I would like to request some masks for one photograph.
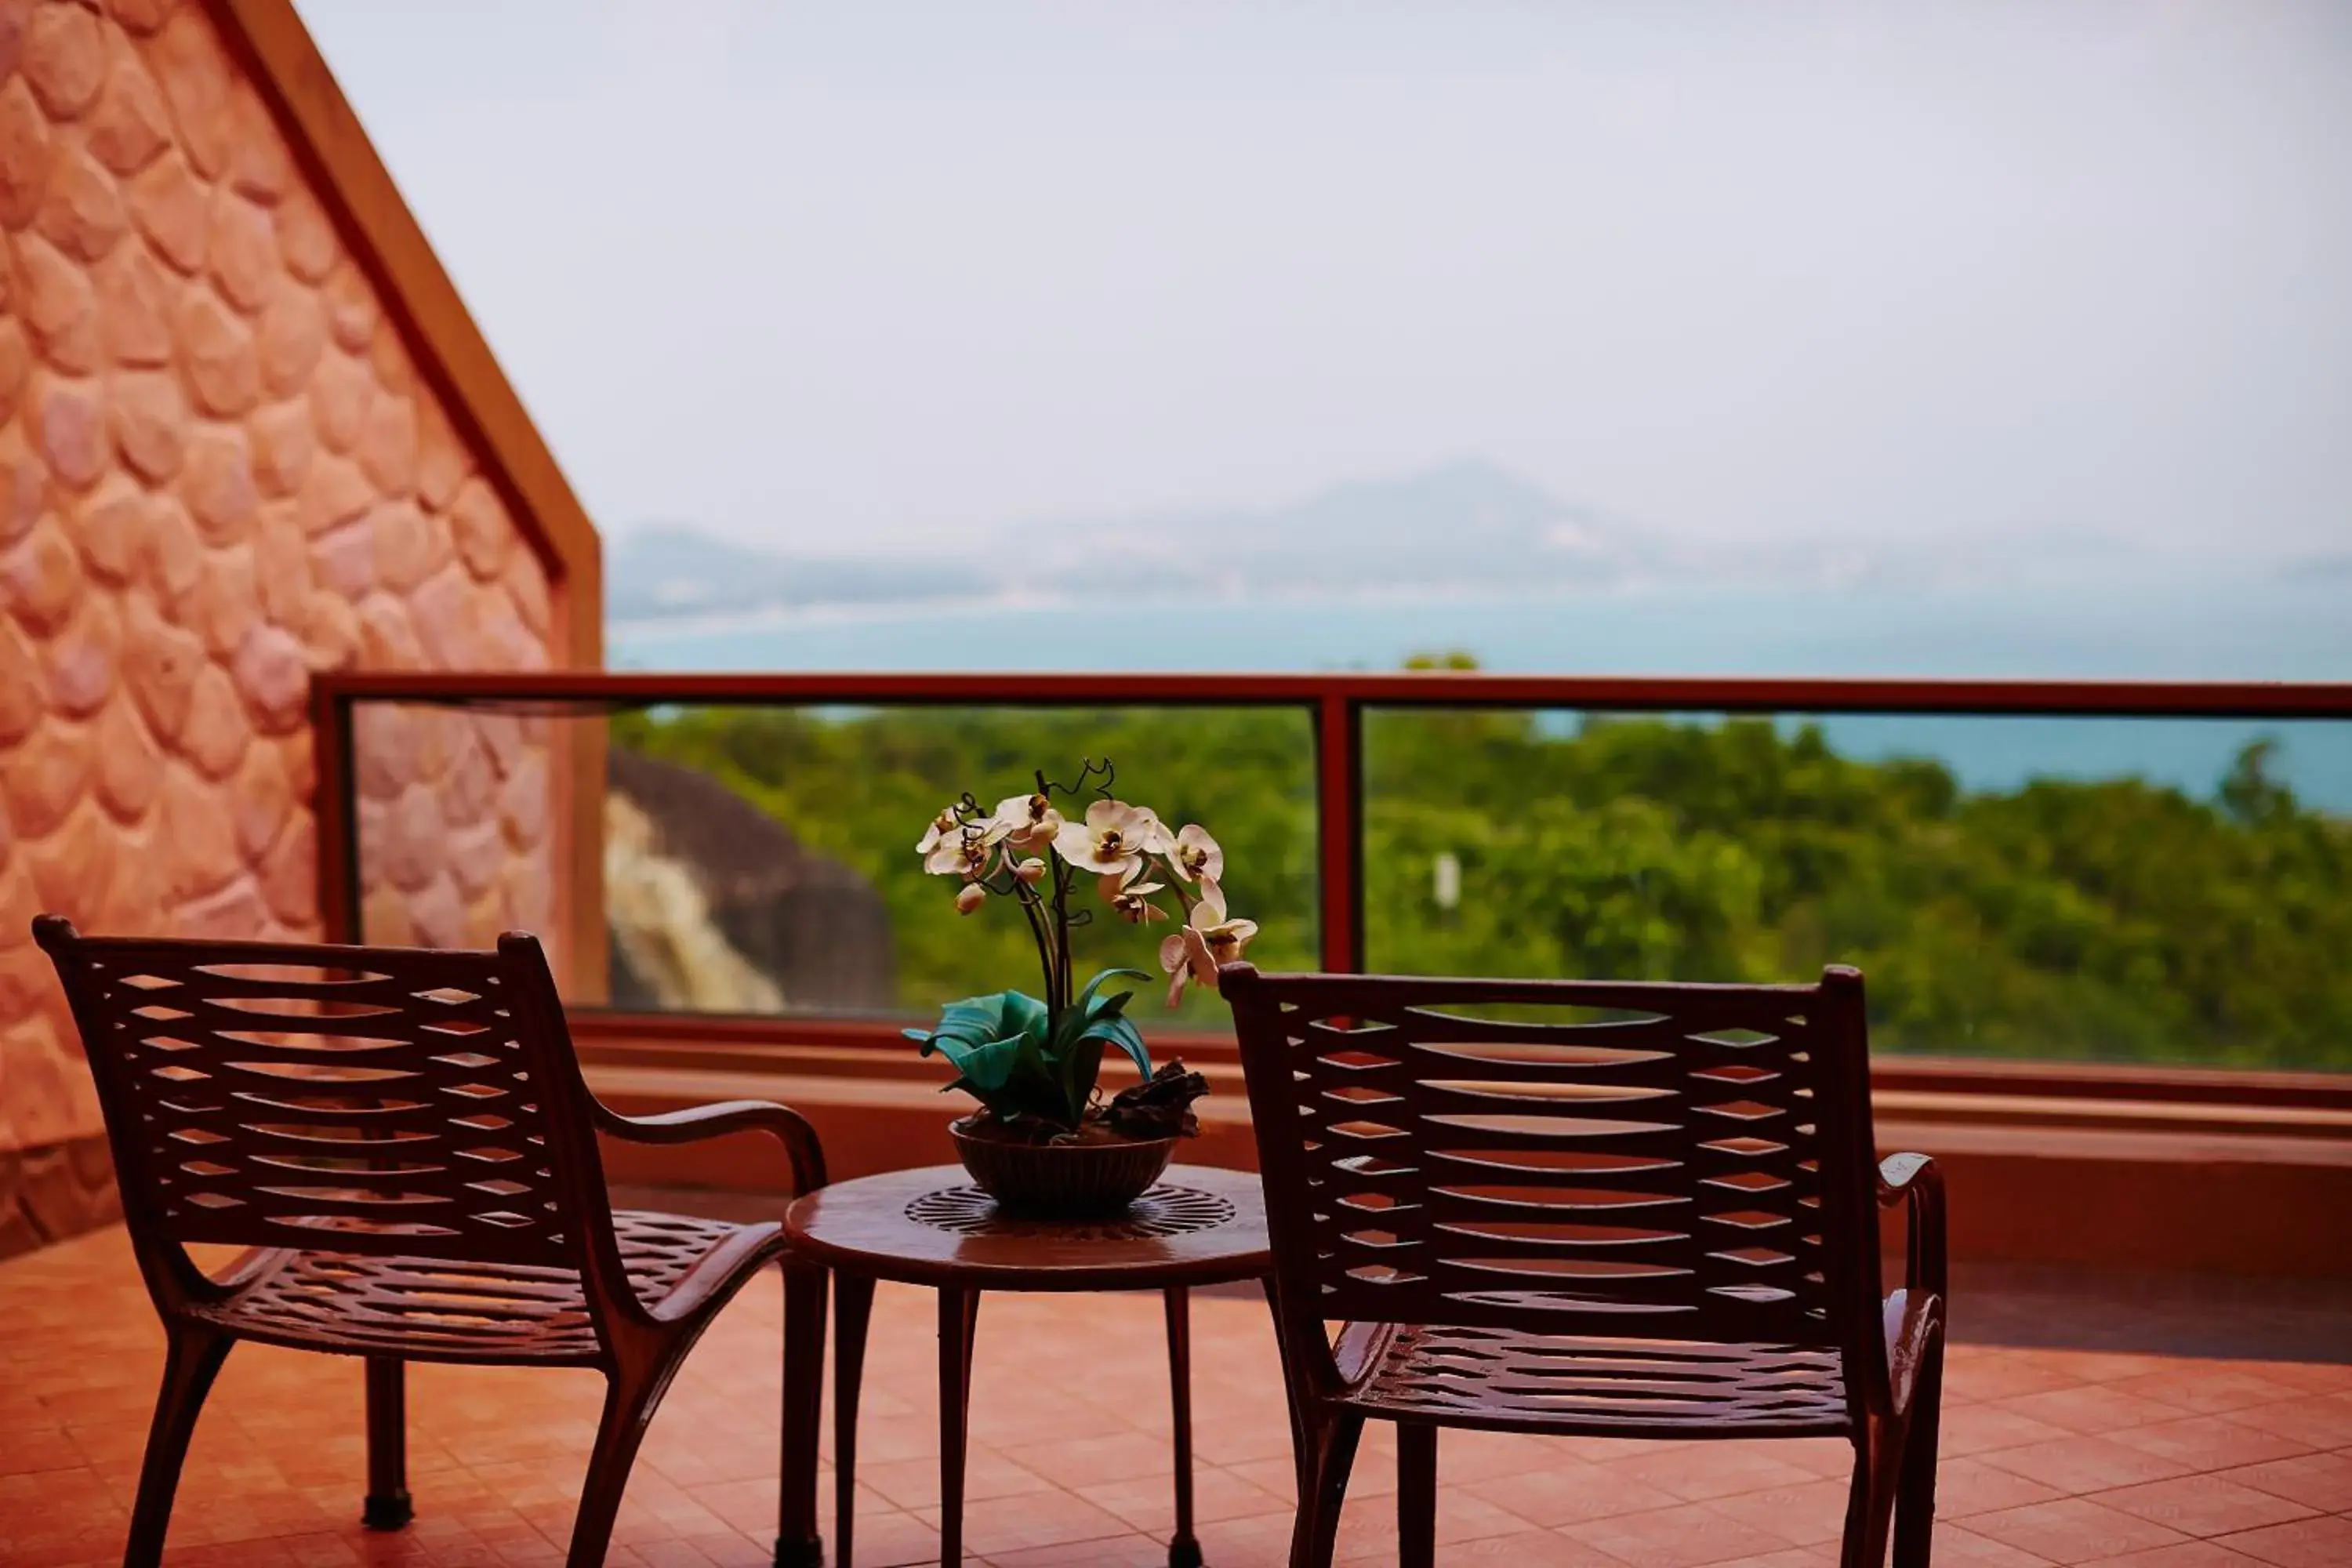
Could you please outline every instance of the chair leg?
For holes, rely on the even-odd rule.
[[[1311,1441],[1304,1418],[1301,1393],[1290,1372],[1294,1363],[1289,1345],[1286,1342],[1284,1320],[1276,1298],[1273,1280],[1269,1278],[1260,1281],[1268,1307],[1285,1380],[1286,1407],[1291,1431],[1295,1477],[1295,1499],[1301,1509],[1313,1486],[1313,1469],[1310,1454]]]
[[[835,1277],[836,1312],[835,1366],[836,1393],[835,1424],[836,1563],[843,1568],[854,1563],[853,1554],[857,1429],[863,1368],[875,1284],[872,1279],[837,1272]]]
[[[583,1489],[566,1563],[568,1568],[597,1568],[604,1562],[617,1512],[639,1446],[679,1361],[675,1355],[655,1362],[651,1367],[626,1367],[610,1373],[606,1399]]]
[[[1893,1561],[1895,1568],[1929,1568],[1933,1531],[1944,1348],[1941,1333],[1937,1332],[1926,1353],[1916,1373],[1900,1463],[1900,1477],[1895,1512]]]
[[[779,1568],[822,1568],[824,1553],[816,1514],[828,1273],[824,1268],[790,1258],[784,1263],[783,1376],[778,1529],[772,1557]]]
[[[1412,1423],[1398,1424],[1398,1469],[1400,1487],[1397,1502],[1400,1568],[1434,1568],[1438,1429],[1434,1426]]]
[[[160,1562],[180,1473],[201,1407],[234,1340],[217,1331],[184,1324],[169,1324],[166,1360],[143,1461],[124,1562],[125,1568],[152,1568]]]
[[[368,1357],[364,1364],[368,1464],[368,1486],[363,1503],[362,1525],[373,1531],[397,1531],[406,1526],[414,1518],[413,1500],[405,1481],[405,1451],[404,1363],[396,1357]]]
[[[1310,1485],[1302,1495],[1295,1525],[1290,1558],[1291,1568],[1330,1568],[1344,1497],[1362,1429],[1363,1418],[1350,1415],[1307,1415]]]
[[[1889,1428],[1873,1419],[1866,1431],[1855,1434],[1855,1460],[1840,1560],[1841,1568],[1885,1568],[1889,1527],[1895,1494],[1895,1466],[1888,1442]]]

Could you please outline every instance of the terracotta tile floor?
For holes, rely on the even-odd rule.
[[[2167,1568],[2352,1566],[2352,1364],[1961,1344],[1951,1352],[1937,1563],[1997,1568],[2095,1563]],[[201,1423],[173,1525],[171,1560],[182,1563],[491,1565],[560,1563],[602,1387],[593,1373],[413,1369],[411,1461],[418,1520],[399,1535],[369,1535],[355,1523],[362,1477],[360,1376],[352,1363],[244,1346],[232,1356]],[[985,1563],[1028,1567],[1155,1564],[1170,1523],[1165,1372],[1156,1299],[989,1297],[981,1316],[967,1542]],[[1833,1442],[1677,1446],[1450,1434],[1442,1441],[1441,1560],[1580,1568],[1833,1563],[1847,1450]],[[119,1230],[0,1266],[0,1562],[22,1568],[117,1559],[160,1362],[160,1337]],[[772,1275],[730,1308],[688,1365],[654,1428],[627,1495],[610,1562],[624,1564],[765,1564],[773,1531],[781,1291]],[[1289,1524],[1287,1434],[1263,1306],[1225,1296],[1195,1304],[1200,1534],[1215,1568],[1281,1563]],[[931,1306],[917,1291],[885,1287],[877,1298],[865,1407],[858,1562],[920,1563],[938,1551]],[[1377,1438],[1360,1458],[1341,1551],[1346,1562],[1393,1561],[1391,1444]]]

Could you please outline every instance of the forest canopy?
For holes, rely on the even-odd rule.
[[[1695,980],[1803,980],[1829,963],[1854,963],[1866,975],[1875,1049],[2352,1070],[2352,823],[2307,807],[2276,779],[2270,742],[2249,745],[2208,799],[2138,779],[2036,779],[2011,791],[1969,791],[1939,761],[1843,757],[1809,724],[1442,710],[1377,711],[1365,725],[1364,861],[1368,966],[1389,972]],[[874,883],[888,905],[906,1010],[1021,983],[1034,964],[1025,927],[995,910],[960,919],[946,882],[923,874],[911,846],[926,822],[966,789],[986,803],[1026,788],[1034,770],[1074,778],[1086,757],[1116,762],[1120,794],[1213,831],[1234,868],[1226,891],[1263,929],[1249,956],[1266,967],[1313,967],[1317,950],[1312,736],[1305,714],[1288,710],[710,710],[616,718],[612,742],[706,772]],[[1157,938],[1106,916],[1078,934],[1082,961],[1150,968]],[[1213,1025],[1222,1005],[1195,994],[1181,1021]],[[1165,1015],[1138,1000],[1146,1029]]]

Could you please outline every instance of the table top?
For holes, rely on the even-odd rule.
[[[851,1179],[811,1192],[793,1203],[784,1225],[794,1252],[867,1278],[928,1285],[1036,1291],[1067,1291],[1208,1285],[1261,1279],[1272,1270],[1259,1180],[1254,1173],[1177,1165],[1122,1215],[1100,1220],[1051,1221],[1004,1216],[960,1165],[943,1165]]]

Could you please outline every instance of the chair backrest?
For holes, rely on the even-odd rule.
[[[224,1244],[586,1268],[593,1252],[611,1248],[611,1218],[583,1086],[544,956],[533,938],[509,934],[494,952],[81,937],[65,921],[45,916],[36,929],[67,990],[100,1094],[129,1226],[141,1244]]]
[[[1549,1333],[1859,1349],[1879,1342],[1875,1204],[1860,976],[1832,969],[1817,986],[1756,986],[1265,974],[1234,964],[1222,977],[1238,1025],[1281,1293],[1307,1319],[1502,1328]]]

